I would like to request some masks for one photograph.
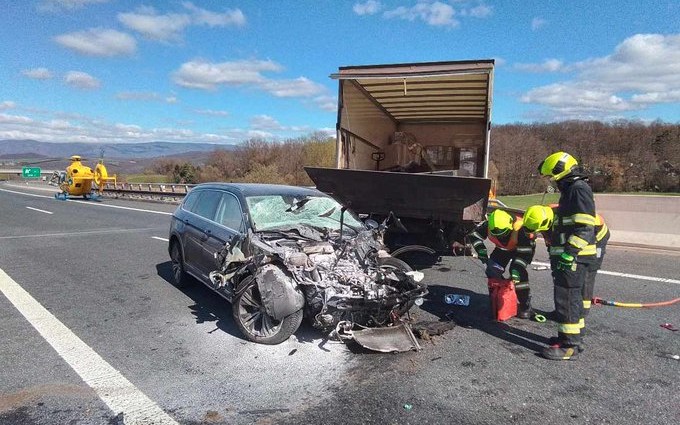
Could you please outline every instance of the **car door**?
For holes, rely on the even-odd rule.
[[[238,235],[242,225],[242,210],[238,198],[230,192],[222,190],[219,202],[217,206],[215,217],[205,232],[207,237],[203,241],[203,246],[201,264],[201,271],[207,277],[210,272],[218,269],[220,265],[216,263],[215,254],[221,250],[227,242],[231,242],[234,236]]]
[[[198,194],[196,201],[190,206],[189,213],[184,217],[185,231],[184,255],[185,265],[190,272],[206,283],[208,282],[208,277],[205,270],[206,254],[204,245],[209,238],[213,230],[213,225],[216,212],[221,199],[221,192],[216,190],[201,190]]]

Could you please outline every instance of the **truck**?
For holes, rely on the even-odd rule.
[[[465,247],[465,236],[474,225],[485,218],[492,182],[488,179],[494,59],[457,61],[344,66],[330,77],[339,81],[338,91],[336,169],[305,167],[316,186],[359,214],[378,220],[393,216],[399,224],[391,226],[385,241],[394,256],[413,251],[421,251],[430,254],[448,254]]]

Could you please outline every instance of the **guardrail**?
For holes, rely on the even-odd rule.
[[[195,185],[186,184],[150,183],[106,183],[103,189],[105,196],[115,198],[141,199],[154,200],[168,202],[179,202],[190,190]]]

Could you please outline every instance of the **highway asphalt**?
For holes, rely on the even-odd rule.
[[[140,399],[149,399],[147,423],[209,424],[331,423],[422,424],[459,423],[481,424],[518,423],[522,424],[643,423],[672,424],[680,422],[680,361],[665,357],[663,353],[680,354],[680,334],[660,326],[668,322],[680,329],[680,305],[648,309],[595,307],[589,317],[586,349],[575,362],[552,362],[535,355],[556,330],[554,322],[540,323],[513,319],[501,324],[488,320],[486,284],[481,266],[471,257],[451,257],[422,268],[431,292],[425,303],[412,314],[420,322],[452,317],[458,326],[430,341],[421,341],[422,351],[397,354],[373,353],[325,339],[323,335],[306,325],[281,346],[263,346],[245,341],[235,328],[228,303],[200,285],[179,290],[170,283],[170,267],[166,241],[172,205],[114,200],[98,202],[56,201],[47,192],[0,185],[0,289],[0,395],[0,424],[104,424],[133,423]],[[680,297],[680,252],[610,246],[595,293],[607,300],[648,302]],[[535,307],[543,311],[552,310],[552,285],[548,270],[533,270],[548,261],[544,248],[540,246],[530,274]],[[121,378],[130,383],[130,410],[124,414],[109,407]],[[441,301],[446,292],[471,295],[470,307],[449,307]]]

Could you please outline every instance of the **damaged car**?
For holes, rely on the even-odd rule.
[[[404,328],[403,316],[428,293],[426,285],[420,282],[423,275],[384,250],[383,237],[390,220],[379,223],[369,220],[363,222],[353,213],[331,197],[315,189],[291,186],[245,183],[205,183],[193,188],[173,214],[169,237],[169,251],[175,284],[182,286],[196,279],[209,287],[231,303],[234,321],[246,339],[263,344],[278,344],[289,338],[299,327],[305,316],[315,328],[342,335],[353,335],[366,328]]]

